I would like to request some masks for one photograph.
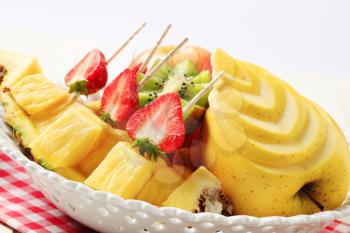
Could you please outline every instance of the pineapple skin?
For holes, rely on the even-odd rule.
[[[199,212],[199,201],[202,193],[207,190],[221,190],[221,185],[219,180],[203,166],[201,166],[178,187],[167,199],[167,200],[162,203],[162,206],[170,206],[175,207],[189,211],[194,212]]]
[[[42,160],[51,167],[55,168],[60,167],[74,167],[84,160],[87,155],[98,145],[101,134],[103,130],[102,126],[94,121],[82,111],[82,107],[74,106],[66,111],[63,115],[45,129],[30,145],[31,151],[35,161]]]
[[[16,135],[20,142],[24,147],[28,147],[30,143],[34,140],[38,133],[33,124],[27,117],[25,113],[17,104],[13,97],[6,89],[18,80],[29,74],[36,74],[42,72],[36,58],[31,56],[21,54],[0,49],[0,64],[6,68],[7,72],[1,81],[0,90],[1,88],[0,94],[1,102],[3,103],[5,114],[4,118],[7,123],[13,127],[16,132]]]
[[[38,136],[44,133],[44,135],[37,140],[47,137],[47,128],[49,128],[64,116],[66,112],[72,112],[77,111],[76,118],[78,122],[82,115],[85,118],[90,120],[93,125],[102,129],[101,134],[95,141],[98,145],[88,152],[88,155],[82,157],[78,156],[75,162],[71,161],[64,165],[65,158],[62,162],[55,161],[49,162],[53,159],[45,155],[46,150],[35,148],[32,152],[36,161],[41,158],[48,164],[53,167],[75,167],[76,170],[87,176],[95,169],[117,142],[122,141],[132,141],[125,131],[114,129],[100,119],[88,108],[76,101],[63,89],[50,81],[38,73],[37,75],[30,75],[22,78],[15,83],[1,95],[1,99],[4,105],[6,113],[5,119],[17,132],[23,146],[29,148],[38,144],[38,141],[34,144],[30,145]],[[75,125],[78,129],[81,126]],[[36,113],[33,115],[28,115],[31,113]],[[42,158],[43,153],[45,158]]]
[[[69,179],[80,181],[84,180],[100,163],[117,142],[122,141],[132,142],[130,138],[123,130],[114,129],[97,117],[99,110],[100,101],[95,101],[91,108],[82,105],[71,96],[61,87],[52,82],[41,75],[41,69],[37,61],[34,57],[7,51],[0,49],[0,64],[6,68],[7,72],[3,78],[1,85],[0,98],[5,110],[5,121],[13,127],[20,144],[24,147],[30,149],[36,161],[42,160],[46,164],[57,172]],[[78,128],[82,133],[82,138],[77,132]],[[66,116],[69,112],[71,116]],[[68,128],[63,129],[63,125]]]
[[[41,113],[50,108],[53,108],[61,103],[65,102],[69,98],[69,94],[62,88],[45,78],[40,74],[33,75],[29,75],[22,78],[10,86],[11,93],[19,106],[23,109],[30,115]]]
[[[38,132],[31,121],[28,118],[25,112],[18,106],[13,98],[9,92],[3,92],[0,96],[2,104],[3,104],[5,112],[4,118],[7,123],[15,130],[16,136],[20,139],[20,143],[25,147],[29,147],[30,143],[38,136]]]
[[[141,156],[138,152],[131,148],[130,144],[125,142],[120,142],[113,147],[106,157],[87,179],[85,180],[85,184],[97,190],[109,191],[126,199],[135,199],[144,186],[152,177],[155,166],[155,163]]]
[[[1,90],[5,87],[10,87],[11,85],[25,76],[31,74],[38,74],[42,73],[40,66],[36,58],[34,57],[5,50],[0,50],[0,64],[4,66],[7,70],[7,74],[4,78],[1,84]]]

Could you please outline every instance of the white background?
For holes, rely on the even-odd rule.
[[[166,1],[88,1],[78,0],[66,1],[22,0],[0,0],[0,48],[14,50],[35,55],[39,58],[47,77],[61,81],[69,68],[94,46],[103,50],[107,56],[137,27],[143,22],[148,22],[148,26],[110,67],[112,78],[130,61],[133,54],[153,45],[167,23],[173,23],[173,28],[165,43],[176,43],[187,35],[191,43],[200,45],[211,50],[217,47],[221,47],[235,57],[261,65],[293,84],[301,93],[309,97],[327,109],[339,122],[341,126],[350,128],[350,0],[304,0],[284,1],[280,0],[212,1],[186,1],[182,0]]]

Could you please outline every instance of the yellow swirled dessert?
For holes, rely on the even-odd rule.
[[[318,106],[299,94],[286,83],[258,66],[234,59],[218,48],[211,56],[208,51],[194,47],[187,49],[173,60],[174,64],[185,57],[190,59],[182,61],[173,68],[166,65],[161,69],[162,79],[157,76],[147,88],[139,93],[139,101],[146,105],[164,93],[172,92],[182,96],[185,104],[215,76],[223,70],[225,74],[211,91],[207,100],[207,94],[200,98],[204,101],[189,114],[194,118],[184,127],[191,126],[186,142],[175,154],[161,154],[166,157],[157,160],[144,156],[140,149],[135,148],[132,139],[124,129],[114,128],[100,118],[100,100],[87,104],[71,95],[66,90],[43,76],[39,65],[33,57],[0,50],[0,101],[5,111],[3,118],[13,129],[15,137],[21,148],[43,167],[56,172],[69,179],[82,182],[97,190],[109,191],[124,198],[143,200],[158,206],[171,206],[194,212],[214,212],[226,215],[243,214],[258,216],[288,216],[313,213],[337,208],[344,202],[350,183],[350,155],[347,143],[341,131],[329,115]],[[169,47],[158,55],[162,57]],[[214,74],[208,70],[211,64]],[[152,134],[157,131],[150,127]],[[140,64],[138,57],[134,63]]]
[[[225,71],[226,75],[209,95],[209,108],[205,115],[204,140],[207,145],[205,156],[205,162],[210,171],[219,178],[222,184],[224,191],[232,201],[236,214],[244,214],[260,216],[308,214],[325,210],[333,209],[341,205],[344,200],[349,188],[350,172],[350,156],[348,146],[342,133],[330,116],[318,106],[299,94],[291,87],[265,70],[255,65],[234,59],[218,48],[211,58],[214,73]]]

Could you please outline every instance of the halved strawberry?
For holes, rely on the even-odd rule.
[[[139,66],[138,66],[131,70],[132,69],[127,68],[120,74],[108,85],[104,91],[101,102],[101,110],[102,114],[101,118],[107,122],[117,123],[122,125],[126,123],[130,116],[137,110],[138,104],[138,98],[137,85],[136,74],[138,70]]]
[[[170,153],[175,151],[182,146],[185,136],[185,129],[181,104],[179,96],[174,93],[170,93],[161,96],[143,108],[138,110],[132,115],[127,123],[126,129],[128,133],[132,138],[140,140],[148,139],[150,143],[158,147],[162,151],[166,153]]]
[[[87,95],[92,94],[96,92],[105,86],[108,78],[107,68],[107,64],[104,56],[102,52],[97,49],[93,49],[74,67],[69,71],[65,78],[65,83],[69,88],[69,92],[72,93]]]

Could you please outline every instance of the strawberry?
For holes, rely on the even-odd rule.
[[[65,83],[69,88],[69,92],[77,95],[81,94],[86,95],[92,94],[96,92],[105,86],[108,78],[107,69],[107,64],[104,56],[102,52],[97,49],[93,49],[74,67],[69,71],[65,78]]]
[[[127,68],[120,74],[108,85],[104,91],[101,102],[101,110],[102,114],[101,117],[104,121],[109,122],[114,124],[117,123],[121,125],[125,124],[131,115],[137,110],[138,104],[138,99],[137,84],[136,75],[138,70],[140,66],[137,66],[132,69]]]
[[[185,129],[181,104],[180,99],[176,93],[170,93],[161,96],[143,108],[140,109],[132,115],[127,123],[126,130],[132,138],[137,139],[134,145],[137,146],[141,144],[140,153],[144,151],[150,152],[150,157],[153,152],[156,160],[158,151],[151,148],[144,148],[143,144],[147,144],[147,140],[162,151],[166,153],[170,153],[176,151],[183,144],[185,136]]]

